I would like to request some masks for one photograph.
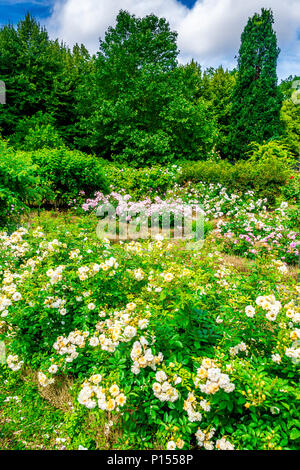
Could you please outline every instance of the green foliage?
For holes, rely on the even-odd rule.
[[[299,204],[300,202],[300,177],[299,172],[295,173],[291,175],[290,175],[282,188],[282,193],[285,199],[292,202],[295,202],[295,204]]]
[[[233,91],[236,81],[236,71],[231,72],[226,69],[225,71],[222,66],[217,69],[209,69],[204,72],[201,85],[201,96],[208,100],[217,124],[217,134],[215,150],[223,159],[225,157],[230,158],[229,137],[231,128],[232,108],[232,97]]]
[[[36,166],[32,164],[30,157],[24,152],[15,153],[11,147],[10,149],[5,141],[0,140],[0,225],[5,225],[11,220],[19,218],[21,214],[27,212],[29,203],[37,202],[42,199],[42,190]]]
[[[184,66],[178,64],[177,33],[171,30],[166,20],[151,14],[141,19],[121,10],[117,17],[116,26],[108,28],[97,55],[91,57],[84,46],[75,45],[71,50],[57,40],[50,40],[46,29],[28,14],[15,28],[11,25],[0,28],[0,78],[5,82],[7,91],[7,105],[1,107],[0,128],[3,135],[10,136],[13,146],[27,150],[61,147],[64,143],[71,148],[79,148],[88,153],[92,151],[102,157],[136,167],[174,162],[179,159],[204,160],[214,155],[232,160],[246,157],[251,141],[261,143],[279,135],[282,129],[286,143],[295,156],[299,154],[298,107],[291,102],[291,77],[277,87],[276,64],[279,52],[274,31],[272,11],[264,10],[250,19],[243,33],[238,63],[238,71],[227,71],[222,68],[206,70],[202,75],[200,66],[193,61]],[[281,125],[278,117],[283,94],[285,101],[281,110]]]
[[[137,200],[148,196],[164,195],[168,190],[173,188],[176,181],[176,176],[179,168],[175,165],[164,167],[158,165],[150,167],[136,168],[129,167],[122,165],[108,164],[104,161],[103,161],[105,173],[112,184],[111,187],[114,191],[124,191]]]
[[[29,131],[24,140],[24,150],[30,151],[31,150],[36,150],[46,148],[59,148],[64,146],[64,143],[57,131],[50,123],[46,125],[38,125],[33,128],[29,129]]]
[[[131,449],[164,448],[173,440],[178,448],[191,449],[202,443],[195,436],[199,429],[208,434],[214,427],[210,441],[214,448],[222,437],[237,449],[297,449],[299,423],[297,419],[297,365],[290,351],[296,353],[298,285],[293,278],[281,270],[284,265],[269,255],[253,262],[248,270],[241,270],[229,263],[209,240],[199,253],[184,252],[176,243],[153,241],[110,244],[108,240],[97,240],[93,222],[88,217],[76,221],[72,218],[42,214],[40,220],[32,220],[30,229],[21,228],[10,236],[1,233],[0,262],[10,269],[0,273],[6,296],[12,301],[0,326],[7,348],[7,363],[17,376],[29,367],[39,374],[39,387],[45,394],[58,389],[61,382],[71,375],[73,384],[67,395],[73,397],[72,409],[63,416],[57,437],[41,418],[48,408],[36,397],[37,409],[28,405],[28,413],[39,418],[43,430],[50,434],[50,447],[62,446],[75,450],[81,445],[91,448]],[[162,388],[176,391],[175,401],[163,395]],[[115,396],[108,409],[102,409],[103,391],[108,405],[108,396]],[[127,400],[118,408],[115,401],[120,391]],[[13,424],[5,423],[5,432],[10,435]],[[8,386],[6,382],[0,401],[4,402]],[[155,371],[146,361],[157,360]],[[21,252],[19,258],[14,255],[17,246]],[[110,387],[117,384],[116,396]],[[28,403],[28,389],[23,400]],[[16,280],[17,294],[13,289]],[[142,276],[135,276],[137,269]]]
[[[61,433],[56,434],[53,430],[58,429],[62,425],[64,418],[64,413],[50,405],[46,400],[39,396],[36,385],[28,374],[22,380],[19,374],[14,374],[9,370],[7,366],[0,363],[0,379],[1,383],[0,396],[0,422],[1,426],[0,445],[0,450],[19,450],[42,449],[51,449],[57,446],[56,439]]]
[[[190,87],[185,84],[186,73],[176,66],[176,57],[178,53],[176,43],[176,33],[170,31],[168,23],[163,19],[158,19],[154,14],[141,19],[121,10],[117,18],[116,28],[109,28],[104,40],[100,42],[100,51],[96,60],[94,73],[87,76],[79,98],[79,113],[83,116],[80,127],[82,134],[81,145],[88,145],[99,155],[137,166],[169,162],[176,158],[186,158],[195,159],[206,158],[213,146],[215,135],[215,126],[210,112],[203,99],[194,101]]]
[[[143,18],[138,18],[130,14],[126,11],[121,10],[118,15],[115,27],[109,27],[105,35],[105,39],[100,41],[100,59],[103,63],[108,62],[110,66],[110,70],[115,73],[113,77],[107,77],[107,81],[105,85],[109,86],[110,78],[114,79],[125,72],[129,74],[129,79],[135,74],[137,69],[156,63],[163,70],[168,70],[176,67],[176,60],[178,53],[176,42],[177,37],[177,33],[170,30],[168,22],[163,18],[159,18],[154,15],[149,15]],[[114,84],[111,82],[111,89],[114,90]],[[121,64],[122,68],[118,69]]]
[[[84,195],[89,196],[98,190],[107,191],[108,187],[108,183],[103,171],[102,165],[95,157],[87,155],[81,152],[68,150],[66,147],[59,149],[44,149],[32,152],[31,155],[32,160],[38,167],[39,174],[43,183],[50,187],[50,191],[48,197],[58,205],[62,204],[64,205],[77,196],[80,191]]]
[[[279,136],[281,131],[280,120],[280,112],[282,101],[282,96],[277,84],[276,66],[279,53],[276,36],[272,26],[274,22],[272,11],[263,9],[260,14],[255,14],[248,22],[241,36],[241,46],[239,51],[237,80],[233,91],[231,117],[232,115],[230,138],[231,159],[245,158],[250,142],[256,142],[261,144],[265,141]]]
[[[281,120],[283,127],[284,135],[283,133],[284,140],[286,144],[295,157],[299,158],[300,154],[300,105],[299,101],[300,91],[299,92],[300,77],[290,77],[281,83],[280,88],[284,96],[284,101],[281,110]]]
[[[280,164],[284,166],[288,169],[292,166],[294,160],[289,151],[285,143],[279,140],[273,140],[266,143],[260,144],[255,142],[251,144],[251,150],[249,153],[249,162],[254,163],[268,163],[276,161]]]
[[[285,144],[280,141],[275,140],[261,145],[256,143],[252,144],[253,148],[252,152],[250,154],[249,164],[252,168],[251,175],[253,178],[254,189],[261,194],[262,197],[267,197],[270,204],[275,204],[275,197],[279,195],[281,191],[281,187],[284,185],[292,170],[293,159]]]
[[[19,120],[16,127],[16,133],[11,137],[10,142],[15,148],[20,148],[28,151],[31,150],[35,150],[47,147],[48,148],[58,148],[64,146],[64,142],[55,127],[55,120],[52,115],[45,113],[37,112],[35,115]]]
[[[46,203],[58,206],[65,206],[74,198],[79,196],[89,197],[99,190],[105,193],[108,189],[108,180],[104,173],[102,163],[94,157],[78,151],[72,151],[63,146],[58,149],[49,149],[45,148],[31,152],[17,151],[7,145],[6,141],[0,140],[0,222],[3,227],[9,220],[18,220],[28,210],[29,206],[39,206]]]
[[[299,158],[300,152],[300,105],[295,105],[290,99],[285,101],[284,102],[281,111],[281,118],[284,128],[284,139],[291,152],[297,157]]]
[[[270,205],[274,204],[275,198],[281,194],[281,189],[285,184],[288,178],[291,174],[291,168],[292,160],[285,145],[277,141],[272,141],[266,144],[252,144],[253,149],[249,154],[249,161],[240,161],[234,164],[227,161],[212,161],[192,163],[184,165],[181,172],[178,177],[178,182],[183,183],[188,181],[197,182],[219,183],[226,187],[238,190],[242,192],[249,190],[253,190],[262,198],[267,198]]]
[[[3,26],[0,30],[0,76],[6,86],[6,106],[1,106],[0,121],[0,128],[4,136],[10,135],[16,131],[20,120],[34,115],[38,112],[52,114],[56,124],[66,139],[70,140],[74,135],[76,116],[74,101],[75,91],[80,81],[80,77],[84,72],[85,64],[89,55],[84,47],[75,46],[72,53],[68,48],[57,40],[50,40],[47,31],[30,15],[26,14],[24,19],[19,22],[16,29],[11,25]]]

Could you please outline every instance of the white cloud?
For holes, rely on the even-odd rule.
[[[53,13],[48,23],[48,27],[52,36],[57,36],[71,46],[76,42],[83,42],[91,52],[96,52],[98,48],[98,39],[103,36],[108,26],[115,24],[116,15],[121,8],[140,16],[152,13],[167,18],[172,28],[178,31],[178,46],[180,50],[180,61],[185,62],[193,58],[205,66],[217,66],[222,63],[225,67],[233,67],[236,63],[234,57],[239,49],[241,33],[249,17],[262,8],[272,8],[275,19],[275,29],[278,35],[278,41],[282,51],[279,66],[279,75],[283,77],[293,73],[300,73],[300,39],[296,37],[300,30],[300,0],[198,0],[190,11],[176,0],[56,0]]]
[[[48,26],[53,36],[57,35],[61,38],[68,44],[73,44],[76,42],[83,42],[92,53],[98,51],[98,39],[103,36],[108,27],[115,24],[115,19],[120,9],[126,10],[139,16],[142,16],[153,13],[159,16],[165,17],[169,20],[173,27],[178,27],[182,18],[186,16],[188,9],[175,0],[89,0],[59,0],[55,3],[52,16],[49,21]]]
[[[179,46],[184,57],[198,57],[202,59],[202,63],[216,65],[222,62],[226,65],[235,63],[234,58],[238,51],[240,43],[240,37],[244,27],[249,17],[255,13],[260,11],[262,7],[273,9],[275,21],[275,29],[278,35],[278,40],[282,50],[294,48],[297,42],[297,28],[300,28],[300,0],[203,0],[202,2],[198,1],[190,12],[183,19],[179,28]]]

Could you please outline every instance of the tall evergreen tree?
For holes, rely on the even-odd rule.
[[[244,158],[252,141],[260,143],[280,135],[280,111],[282,103],[281,91],[277,85],[277,61],[280,51],[277,45],[276,34],[273,29],[273,14],[271,10],[262,9],[261,14],[255,14],[248,22],[241,36],[241,45],[238,58],[238,71],[236,84],[234,88],[232,101],[230,147],[232,159]]]
[[[54,124],[65,138],[72,139],[75,131],[76,113],[74,102],[74,93],[84,72],[84,65],[90,58],[88,53],[84,47],[75,46],[72,53],[65,45],[56,40],[50,40],[47,32],[30,14],[26,14],[24,19],[19,22],[15,29],[11,24],[0,28],[0,79],[6,84],[6,105],[0,107],[0,132],[7,136],[11,136],[17,129],[22,119],[27,119],[35,116],[39,117],[45,114],[54,117],[49,124]]]
[[[53,79],[53,73],[55,69],[55,64],[51,55],[49,47],[50,43],[47,32],[27,13],[25,18],[19,22],[15,30],[12,25],[4,26],[0,31],[0,78],[6,83],[7,97],[7,106],[2,107],[0,117],[0,126],[5,135],[13,133],[18,120],[26,116],[30,116],[39,111],[46,112],[46,102],[51,96],[50,90]]]

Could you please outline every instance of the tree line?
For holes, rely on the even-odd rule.
[[[121,10],[118,14],[115,27],[110,27],[100,41],[98,54],[92,56],[84,46],[77,44],[71,49],[63,43],[49,38],[47,31],[29,13],[14,27],[10,23],[0,29],[0,78],[6,85],[6,104],[0,106],[0,132],[14,147],[30,150],[46,147],[68,146],[112,160],[139,165],[170,162],[177,159],[204,160],[211,158],[225,158],[231,161],[247,158],[250,144],[254,142],[261,144],[274,139],[281,139],[295,156],[299,155],[300,117],[300,106],[296,106],[291,99],[294,76],[277,85],[277,61],[280,52],[273,26],[274,20],[271,10],[263,9],[250,18],[242,34],[236,70],[224,70],[222,66],[204,70],[195,60],[183,66],[178,63],[177,33],[171,30],[167,20],[151,15],[141,18]]]

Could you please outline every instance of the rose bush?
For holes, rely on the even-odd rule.
[[[52,227],[47,218],[34,222],[29,229],[21,228],[10,234],[2,232],[0,249],[1,259],[1,332],[7,346],[7,365],[16,374],[22,374],[27,366],[36,371],[41,389],[46,389],[68,377],[72,378],[73,406],[59,430],[66,448],[97,448],[109,445],[115,448],[220,449],[294,449],[297,441],[296,372],[299,356],[299,286],[284,263],[268,253],[253,262],[251,269],[242,272],[217,251],[214,242],[207,240],[200,251],[186,251],[181,244],[161,239],[113,244],[106,240],[97,240],[91,219],[84,217],[75,224],[55,221]],[[87,417],[95,423],[104,423],[107,434],[105,445],[95,434],[86,432]],[[109,441],[114,429],[115,439]]]

